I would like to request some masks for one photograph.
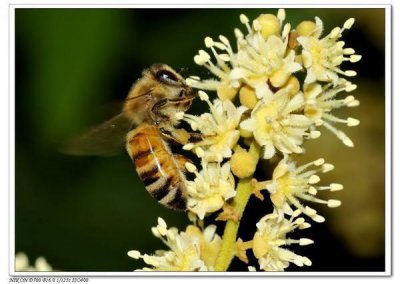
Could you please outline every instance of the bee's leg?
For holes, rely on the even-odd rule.
[[[173,155],[177,163],[180,170],[184,172],[187,172],[187,170],[185,166],[186,163],[190,163],[193,164],[193,162],[188,158],[182,155],[179,154],[175,154]]]
[[[161,112],[162,107],[163,107],[167,104],[168,100],[166,99],[162,99],[158,101],[152,106],[150,114],[153,120],[157,123],[161,120],[166,119],[169,117],[165,115]]]
[[[205,136],[203,134],[196,132],[189,132],[182,128],[178,129],[171,126],[166,125],[166,126],[160,128],[161,133],[168,139],[173,141],[179,144],[184,145],[188,143],[195,143],[203,140]]]
[[[190,135],[189,142],[194,143],[199,142],[203,140],[205,136],[201,133],[195,132],[189,132],[188,134]]]
[[[160,130],[164,137],[175,142],[179,144],[184,145],[190,142],[190,135],[187,131],[183,129],[179,129],[169,126],[163,126],[165,127],[161,127]]]

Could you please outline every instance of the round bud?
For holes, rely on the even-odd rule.
[[[316,27],[316,26],[315,22],[311,21],[302,21],[296,28],[296,30],[298,34],[298,36],[309,36],[315,31]]]
[[[257,103],[258,101],[256,94],[254,89],[247,85],[245,85],[240,89],[239,93],[240,103],[250,109],[253,109]]]
[[[283,86],[288,80],[289,76],[291,75],[286,69],[281,67],[281,68],[273,72],[269,80],[270,80],[270,82],[273,86],[278,88],[279,87]]]
[[[248,177],[253,174],[256,168],[257,163],[257,159],[254,156],[243,149],[239,148],[232,156],[230,161],[231,165],[231,169],[234,175],[240,178],[244,178]]]
[[[276,16],[272,14],[261,14],[257,19],[257,20],[259,24],[261,33],[264,39],[266,39],[271,35],[278,35],[280,31],[280,25],[278,20]]]
[[[240,136],[244,138],[248,138],[252,137],[253,133],[242,128],[240,128]]]
[[[237,93],[237,89],[230,86],[229,84],[225,83],[221,83],[217,88],[217,93],[218,97],[222,100],[233,100],[235,97]]]
[[[292,97],[297,94],[300,90],[300,85],[299,81],[295,76],[291,75],[286,83],[283,87],[285,88],[291,86],[291,88],[289,90],[289,95]]]

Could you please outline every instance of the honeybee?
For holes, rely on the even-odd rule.
[[[132,87],[126,99],[121,113],[113,118],[94,128],[85,134],[70,142],[64,150],[67,154],[82,155],[111,155],[119,152],[125,143],[127,152],[134,162],[139,176],[144,183],[148,192],[163,205],[169,208],[182,211],[187,209],[187,193],[185,171],[185,164],[189,159],[181,155],[172,153],[169,144],[171,140],[183,145],[191,139],[191,134],[184,130],[176,128],[178,121],[176,117],[176,112],[183,112],[189,109],[196,94],[179,73],[166,64],[155,64],[144,70],[141,77]]]

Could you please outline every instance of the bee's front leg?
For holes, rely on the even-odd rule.
[[[194,143],[202,141],[206,136],[201,133],[195,132],[189,132],[191,133],[187,133],[190,135],[189,142]]]
[[[163,136],[169,140],[171,140],[179,144],[184,145],[190,142],[190,135],[186,130],[182,129],[178,129],[171,126],[165,125],[167,126],[160,127],[160,130]]]
[[[194,132],[189,132],[184,129],[180,128],[175,128],[172,126],[164,126],[160,128],[161,133],[169,140],[171,140],[179,144],[184,145],[190,143],[196,143],[201,141],[208,136],[204,136],[202,133]]]

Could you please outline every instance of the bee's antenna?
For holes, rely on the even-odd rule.
[[[152,91],[152,89],[150,89],[150,90],[143,94],[136,96],[125,99],[126,101],[135,99],[150,95]]]

